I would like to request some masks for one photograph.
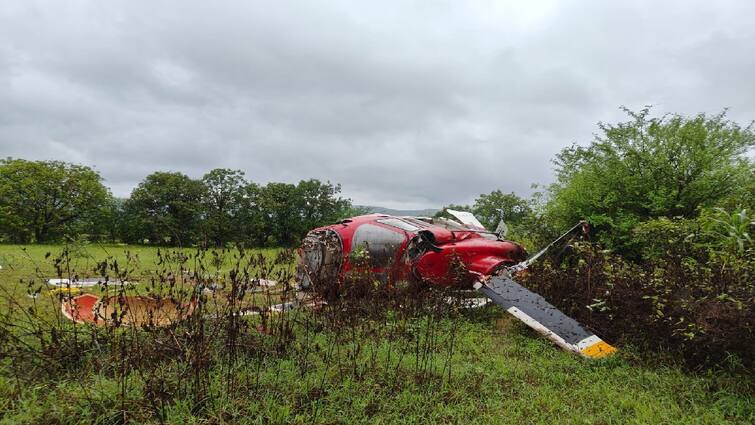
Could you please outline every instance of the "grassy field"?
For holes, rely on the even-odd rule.
[[[160,251],[164,256],[176,252],[183,252],[190,256],[198,250],[193,249],[159,248],[155,247],[85,243],[87,244],[53,245],[0,245],[0,272],[4,283],[21,279],[58,277],[54,259],[64,252],[68,252],[69,265],[63,268],[63,277],[67,277],[69,271],[78,274],[82,277],[98,277],[99,273],[95,269],[97,263],[108,259],[119,262],[122,267],[129,266],[135,267],[131,277],[148,277],[154,275],[162,266],[158,264]],[[226,271],[232,267],[234,256],[230,253],[223,257],[223,261],[213,265],[220,271]],[[256,254],[261,254],[271,260],[282,250],[274,248],[252,250]],[[194,263],[188,260],[189,265]]]
[[[7,356],[0,364],[0,423],[247,423],[590,423],[599,424],[650,423],[752,423],[755,418],[752,382],[720,371],[692,374],[674,366],[672,362],[641,356],[630,347],[623,347],[619,355],[603,361],[588,361],[559,350],[507,316],[499,308],[491,306],[452,318],[431,319],[421,316],[374,325],[358,322],[342,329],[310,329],[305,313],[290,320],[293,330],[281,349],[279,336],[248,334],[249,343],[242,346],[232,364],[224,361],[225,339],[212,347],[201,396],[180,376],[191,376],[191,366],[176,353],[176,359],[126,373],[100,365],[92,369],[90,359],[71,363],[53,375],[34,374],[30,365],[28,376],[19,376],[18,357]],[[0,245],[0,283],[5,294],[27,301],[28,281],[57,273],[52,263],[64,247]],[[145,290],[150,276],[159,275],[165,266],[156,248],[90,245],[73,247],[76,254],[67,256],[73,270],[94,270],[98,260],[108,256],[122,264],[133,263],[133,275],[142,278],[135,291]],[[233,269],[233,253],[213,262],[220,273]],[[274,258],[279,250],[260,251],[267,258]],[[135,362],[147,360],[136,354],[131,355]],[[262,346],[272,348],[260,355]],[[135,339],[145,336],[134,331]]]
[[[54,287],[44,284],[48,278],[102,278],[103,272],[97,265],[107,262],[107,268],[104,273],[113,281],[118,274],[114,270],[115,264],[131,284],[125,292],[130,295],[152,295],[154,285],[150,285],[157,277],[168,273],[179,274],[183,271],[212,276],[224,276],[234,265],[239,253],[232,251],[212,250],[219,256],[211,256],[208,252],[195,249],[184,249],[86,243],[65,245],[0,245],[0,294],[15,296],[20,303],[32,304],[29,293],[37,291],[39,296],[33,302],[44,304],[55,300]],[[273,266],[274,258],[283,250],[274,248],[251,250],[250,255],[261,255],[270,265],[254,267],[255,278],[273,278],[283,272],[293,273],[293,266],[289,263]],[[86,288],[85,292],[102,295],[101,287]],[[182,261],[175,258],[180,254],[185,254],[188,259]],[[200,252],[206,254],[201,258],[195,258]]]

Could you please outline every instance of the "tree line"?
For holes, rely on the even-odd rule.
[[[156,172],[149,175],[135,188],[127,199],[113,197],[98,172],[86,166],[57,161],[36,161],[8,158],[0,161],[0,241],[16,243],[43,243],[82,238],[101,241],[182,246],[222,246],[229,243],[242,243],[248,246],[288,246],[296,243],[307,230],[362,212],[353,207],[350,200],[341,196],[340,185],[313,179],[303,180],[296,184],[273,182],[263,185],[248,181],[241,170],[213,169],[199,179],[193,179],[179,172]]]
[[[752,157],[755,141],[752,123],[744,127],[727,119],[725,114],[686,116],[671,114],[651,118],[649,107],[637,112],[626,109],[628,120],[614,124],[599,123],[599,131],[590,144],[566,146],[554,159],[556,181],[527,199],[499,190],[479,195],[472,205],[448,205],[452,208],[473,212],[487,228],[494,229],[502,218],[511,228],[510,238],[525,242],[532,248],[540,246],[583,218],[592,223],[598,243],[629,257],[639,257],[648,241],[640,237],[658,222],[683,223],[722,213],[741,213],[745,223],[736,228],[737,245],[751,246],[751,217],[755,208],[755,168]],[[113,198],[97,172],[85,166],[56,161],[31,161],[10,158],[0,161],[0,242],[52,242],[83,235],[91,239],[155,244],[219,246],[237,241],[252,246],[293,245],[311,228],[365,212],[340,195],[341,186],[312,179],[293,184],[276,182],[262,185],[247,181],[240,170],[216,169],[195,180],[179,172],[156,172],[144,178],[127,199]]]

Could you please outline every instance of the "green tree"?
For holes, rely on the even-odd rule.
[[[271,182],[259,189],[257,200],[262,218],[266,245],[293,245],[299,230],[299,208],[300,202],[295,184]]]
[[[232,240],[240,241],[243,237],[240,228],[241,211],[245,208],[245,189],[248,184],[245,179],[243,171],[226,169],[214,169],[203,176],[202,183],[205,189],[203,193],[202,202],[204,214],[203,226],[205,237],[212,241],[216,246],[221,246],[226,242]]]
[[[252,198],[252,211],[258,209],[262,222],[262,227],[266,236],[265,244],[270,245],[276,244],[289,246],[299,242],[306,232],[312,229],[326,224],[330,224],[346,217],[351,210],[351,200],[340,197],[341,185],[334,185],[329,182],[324,182],[314,179],[300,181],[297,185],[285,183],[270,183],[263,187],[257,188],[256,195]]]
[[[532,211],[527,201],[512,193],[504,193],[498,189],[488,194],[481,194],[475,201],[472,212],[488,230],[495,230],[499,222],[503,219],[510,226],[515,226],[519,224],[532,213]]]
[[[612,247],[632,251],[631,231],[639,222],[658,217],[695,217],[703,207],[711,207],[735,198],[746,199],[746,191],[752,186],[753,164],[746,154],[755,144],[755,136],[751,125],[744,128],[726,118],[725,113],[712,116],[701,114],[690,118],[671,114],[656,118],[650,117],[650,108],[646,108],[637,113],[624,108],[630,120],[615,125],[599,123],[600,133],[588,147],[572,146],[561,151],[556,160],[557,182],[549,188],[550,199],[546,211],[552,221],[562,228],[583,218],[588,219],[599,233],[600,240]]]
[[[132,192],[130,197],[124,204],[124,239],[129,242],[142,242],[146,239],[151,243],[171,245],[188,245],[198,241],[199,223],[202,216],[202,199],[204,192],[204,187],[200,181],[196,181],[181,173],[175,172],[156,172],[146,177]]]
[[[113,243],[122,238],[123,230],[122,225],[123,221],[124,207],[125,199],[121,198],[112,197],[102,204],[101,213],[98,219],[93,223],[87,231],[90,233],[93,232],[102,240],[106,240]]]
[[[263,246],[267,244],[268,240],[267,232],[270,231],[269,220],[264,214],[262,208],[261,202],[262,190],[264,189],[254,182],[249,182],[241,189],[243,193],[241,200],[241,206],[238,212],[238,240],[245,242],[253,246]]]
[[[110,191],[103,185],[101,176],[89,167],[57,161],[31,161],[10,158],[0,161],[0,232],[6,239],[16,242],[46,242],[60,238],[67,234],[75,237],[79,232],[86,231],[99,221],[104,213],[103,208],[111,199]]]
[[[301,220],[297,236],[302,237],[310,229],[324,225],[333,223],[346,217],[351,210],[351,201],[340,197],[341,187],[339,184],[334,185],[329,182],[324,183],[316,179],[301,180],[296,187],[300,204],[300,216]]]

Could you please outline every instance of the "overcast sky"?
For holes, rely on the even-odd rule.
[[[552,181],[552,156],[569,143],[590,143],[598,121],[623,120],[619,105],[637,109],[651,103],[655,112],[716,113],[728,107],[731,118],[745,124],[755,119],[755,1],[616,2],[612,1],[328,1],[308,2],[269,1],[5,1],[0,2],[0,155],[32,159],[55,159],[90,165],[99,171],[116,196],[125,196],[148,174],[157,170],[180,171],[197,178],[212,168],[225,167],[245,170],[248,179],[261,183],[316,178],[343,184],[343,193],[357,203],[402,208],[429,207],[472,201],[478,194],[496,189],[529,195],[531,184]]]

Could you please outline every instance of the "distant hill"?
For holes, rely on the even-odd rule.
[[[359,207],[368,209],[370,213],[375,213],[398,216],[426,216],[430,217],[437,213],[440,209],[430,209],[408,210],[399,210],[376,206],[357,206]]]

